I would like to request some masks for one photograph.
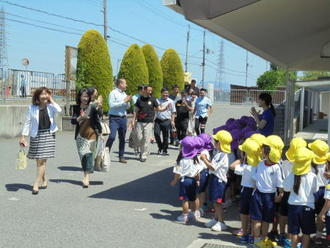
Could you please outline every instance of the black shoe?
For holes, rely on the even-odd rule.
[[[82,187],[84,188],[88,188],[89,186],[90,185],[83,184]]]
[[[127,162],[128,161],[123,158],[119,158],[119,162],[121,163],[125,163],[126,165]]]
[[[166,156],[170,155],[169,154],[167,151],[163,151],[163,155]]]
[[[141,158],[140,161],[141,162],[146,162],[146,159]]]
[[[35,195],[37,195],[39,192],[39,190],[32,190],[32,194]]]
[[[162,154],[162,150],[160,148],[158,151],[158,155],[161,155]]]

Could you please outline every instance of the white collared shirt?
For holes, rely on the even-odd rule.
[[[204,151],[203,149],[198,157],[199,161],[199,172],[201,172],[203,170],[208,168],[204,162],[202,161],[200,157],[202,156],[200,155],[205,155],[208,161],[209,159],[210,161],[210,155],[209,151],[205,149]]]
[[[265,193],[275,193],[277,189],[278,188],[282,188],[283,186],[283,178],[281,169],[279,165],[278,164],[274,164],[269,166],[265,165],[265,161],[261,161],[258,165],[252,168],[252,172],[251,174],[253,178],[256,182],[256,187],[260,192]]]
[[[127,94],[123,91],[118,88],[116,88],[110,92],[108,102],[109,100],[109,105],[110,109],[109,111],[109,115],[121,116],[125,116],[127,115],[127,111],[126,111],[129,107],[129,103],[124,101],[124,100],[127,96]]]
[[[254,188],[256,187],[256,183],[252,176],[252,170],[254,166],[253,166],[246,164],[241,164],[237,166],[236,165],[234,172],[237,176],[238,175],[242,176],[241,185],[241,186],[246,187]]]
[[[229,167],[229,165],[228,154],[224,153],[219,151],[213,158],[211,164],[212,162],[212,167],[215,169],[213,170],[210,169],[209,172],[210,174],[214,174],[216,176],[223,182],[227,183],[227,174]]]
[[[36,137],[38,133],[39,125],[39,105],[32,105],[34,104],[30,105],[26,114],[26,118],[25,122],[23,126],[22,135],[25,136]],[[50,126],[50,132],[52,133],[57,132],[58,128],[55,122],[55,118],[56,114],[62,111],[61,107],[56,103],[52,104],[47,104],[47,109],[51,125]]]
[[[182,158],[179,163],[179,165],[175,165],[173,169],[173,173],[178,174],[182,177],[186,176],[187,177],[194,177],[198,174],[199,170],[198,164],[194,164],[194,160],[192,159],[186,158]]]
[[[317,175],[316,172],[315,168],[312,167],[312,170],[315,174],[317,178],[318,187],[325,187],[327,184],[327,180],[324,176],[325,168],[325,164],[319,164],[321,165],[316,165],[317,169]]]
[[[315,207],[315,203],[314,193],[318,191],[317,179],[315,174],[314,173],[310,171],[309,173],[302,175],[301,174],[301,179],[299,188],[298,195],[294,192],[293,188],[294,184],[294,179],[295,175],[291,172],[288,177],[284,180],[283,186],[285,191],[290,192],[290,197],[289,195],[288,203],[291,205],[298,205],[307,206],[314,209]]]
[[[166,100],[162,98],[158,98],[157,101],[161,108],[167,107],[169,104],[169,108],[165,111],[159,112],[156,113],[156,118],[162,120],[170,120],[172,116],[173,113],[176,113],[176,110],[174,101],[172,99],[168,98]]]

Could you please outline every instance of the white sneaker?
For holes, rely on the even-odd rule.
[[[200,210],[196,210],[194,213],[194,215],[195,219],[199,219],[201,217],[201,213]]]
[[[206,223],[205,224],[206,227],[210,228],[215,225],[218,221],[214,219],[212,219],[212,220]]]
[[[186,214],[181,214],[181,215],[177,217],[177,222],[184,224],[186,224],[188,220],[188,215]]]
[[[228,229],[228,227],[224,222],[220,222],[221,226],[221,230],[223,231]]]
[[[216,224],[211,227],[212,232],[213,231],[220,232],[222,231],[221,222],[218,221]]]

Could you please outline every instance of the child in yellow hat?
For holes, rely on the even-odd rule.
[[[328,153],[326,157],[327,157],[326,176],[328,180],[325,188],[325,192],[324,196],[325,202],[323,207],[319,215],[318,216],[318,222],[324,222],[324,220],[326,224],[326,228],[327,238],[326,236],[327,243],[327,247],[330,247],[330,180],[329,176],[330,168],[330,153]]]
[[[314,156],[313,152],[305,147],[302,147],[297,149],[293,159],[292,173],[286,178],[283,184],[284,190],[290,192],[288,214],[288,229],[291,239],[291,247],[296,248],[298,243],[298,236],[301,231],[303,234],[303,247],[309,247],[310,239],[310,235],[316,232],[315,219],[315,210],[314,193],[318,191],[317,182],[317,177],[311,170],[311,163]]]
[[[284,190],[284,194],[282,199],[280,203],[279,204],[279,228],[280,232],[278,244],[283,246],[285,247],[289,245],[290,244],[290,240],[288,238],[286,234],[287,225],[288,221],[288,201],[290,194],[290,192]],[[289,148],[285,154],[287,159],[282,162],[281,166],[283,175],[283,179],[285,180],[292,171],[292,164],[297,150],[302,147],[307,147],[307,143],[304,139],[299,137],[296,137],[291,140]]]
[[[231,148],[232,136],[228,131],[222,130],[213,135],[215,149],[216,147],[218,151],[210,162],[206,157],[207,156],[202,156],[201,159],[208,168],[210,176],[209,177],[209,190],[208,194],[210,202],[213,202],[215,210],[215,214],[212,220],[204,225],[214,231],[223,231],[229,229],[224,222],[224,211],[222,207],[225,191],[227,180],[227,174],[229,166],[228,154],[231,153]]]
[[[250,203],[252,198],[252,194],[256,186],[255,180],[252,177],[252,167],[257,166],[260,161],[260,157],[258,153],[260,146],[256,141],[251,138],[247,138],[239,147],[240,152],[241,150],[241,159],[237,163],[233,163],[230,167],[236,175],[242,176],[241,185],[242,186],[240,202],[240,215],[242,226],[243,234],[240,238],[240,242],[244,244],[253,244],[254,240],[249,231],[249,224],[250,220],[249,216],[250,212]]]
[[[312,170],[316,175],[319,189],[317,193],[315,195],[315,210],[316,214],[319,214],[324,205],[325,202],[324,197],[325,187],[327,184],[327,178],[324,177],[324,175],[327,159],[326,157],[329,150],[329,148],[328,144],[324,141],[317,139],[316,140],[309,144],[308,145],[308,146],[312,151],[314,153],[314,157],[312,161]],[[320,245],[322,244],[322,231],[324,227],[324,226],[323,222],[318,221],[317,224],[317,230],[315,238],[315,244]]]
[[[283,141],[278,136],[272,135],[265,139],[263,147],[263,155],[264,159],[258,166],[253,168],[252,172],[252,176],[256,182],[256,189],[252,197],[250,208],[250,216],[252,220],[253,229],[254,243],[256,246],[261,247],[268,243],[267,239],[269,224],[273,222],[275,214],[275,195],[278,190],[280,193],[277,199],[281,199],[283,192],[282,185],[283,181],[281,169],[279,163],[281,159],[281,150],[284,146]]]

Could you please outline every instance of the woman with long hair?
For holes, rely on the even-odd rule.
[[[35,195],[39,193],[39,189],[46,189],[48,185],[46,174],[46,167],[47,159],[55,157],[55,133],[58,129],[58,128],[55,122],[55,118],[56,114],[62,111],[61,107],[53,100],[51,91],[45,87],[36,88],[32,98],[32,105],[29,106],[21,137],[19,143],[22,146],[28,146],[26,139],[26,137],[30,136],[30,142],[29,151],[27,157],[31,159],[35,159],[37,164],[37,176],[34,182],[32,193]]]
[[[86,89],[84,88],[80,90],[77,99],[77,105],[72,118],[72,123],[77,125],[75,138],[79,156],[81,161],[82,168],[84,173],[82,184],[84,188],[88,188],[89,184],[89,174],[93,172],[94,166],[94,157],[93,153],[96,147],[96,141],[98,136],[102,133],[102,129],[100,119],[100,114],[102,111],[102,99],[94,100],[97,96],[97,89]]]
[[[260,110],[258,113],[254,107],[251,108],[251,113],[255,120],[257,124],[258,129],[262,135],[267,136],[272,135],[274,130],[274,119],[276,115],[275,109],[272,103],[272,98],[270,94],[268,93],[261,93],[258,98],[257,102],[259,107],[260,107],[264,110],[263,111],[260,115]]]

